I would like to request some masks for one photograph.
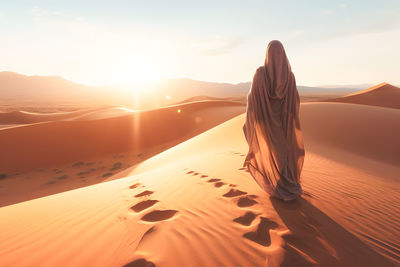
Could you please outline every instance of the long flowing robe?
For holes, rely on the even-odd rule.
[[[282,44],[278,41],[272,41],[268,46],[265,65],[258,68],[254,76],[251,88],[248,97],[246,122],[243,128],[249,149],[244,165],[256,181],[265,191],[271,195],[284,200],[295,199],[303,193],[300,183],[300,177],[305,154],[299,116],[300,101],[294,76]]]

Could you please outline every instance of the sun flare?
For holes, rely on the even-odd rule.
[[[136,90],[142,90],[160,81],[164,77],[151,69],[151,66],[144,64],[132,64],[130,65],[123,65],[116,68],[113,72],[112,77],[110,77],[111,83],[122,86],[134,88]]]

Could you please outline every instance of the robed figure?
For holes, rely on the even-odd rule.
[[[292,71],[283,46],[280,42],[275,40],[270,42],[268,46],[264,66],[259,67],[255,73],[250,91],[247,98],[247,112],[245,124],[243,128],[245,136],[249,146],[249,150],[244,164],[259,185],[272,196],[285,200],[291,200],[300,196],[303,192],[300,182],[300,178],[305,154],[299,117],[300,100],[296,85],[295,77]]]

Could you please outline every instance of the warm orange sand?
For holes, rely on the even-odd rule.
[[[94,109],[92,110],[87,110],[71,112],[57,113],[38,113],[22,111],[0,112],[0,126],[5,124],[9,125],[18,124],[28,124],[42,122],[61,120],[67,119],[71,119],[89,112],[93,112],[99,109]]]
[[[29,114],[32,119],[50,119],[55,121],[33,124],[0,130],[0,140],[4,141],[0,155],[0,207],[98,183],[108,179],[120,171],[132,166],[229,119],[244,112],[246,106],[241,103],[226,101],[201,101],[158,109],[138,112],[119,107],[113,107],[66,113],[59,113],[54,117],[50,114]],[[138,130],[134,131],[135,126]]]
[[[72,117],[69,113],[61,120],[45,122],[0,130],[0,139],[2,143],[0,153],[0,172],[6,173],[41,168],[64,162],[71,162],[84,160],[100,155],[130,151],[141,153],[150,148],[163,145],[164,149],[173,146],[225,121],[245,111],[245,105],[240,103],[227,101],[202,101],[172,106],[158,109],[135,112],[120,108],[109,108],[92,111]]]
[[[110,181],[0,208],[0,266],[124,266],[238,266],[395,266],[400,264],[400,166],[399,162],[400,110],[339,103],[307,103],[300,106],[306,152],[306,157],[302,177],[305,193],[304,198],[290,203],[283,203],[269,198],[242,167],[247,147],[242,131],[245,115],[241,115],[143,162],[138,166],[126,169],[109,178]],[[113,146],[130,145],[125,126],[109,123],[105,127],[95,126],[99,121],[89,122],[98,132],[80,136],[71,129],[87,127],[88,121],[55,122],[50,135],[46,124],[31,125],[29,135],[10,135],[10,140],[28,139],[19,149],[19,157],[25,146],[26,153],[34,153],[30,140],[38,141],[44,133],[68,157],[80,147],[85,146],[84,137],[92,144],[92,139],[111,134],[122,135]],[[177,111],[166,109],[164,113],[146,114],[146,120],[154,121],[141,137],[151,143],[151,129],[165,133],[163,141],[167,140],[168,130],[178,128],[177,115],[172,118],[164,114]],[[60,144],[56,136],[65,136],[64,131],[74,135],[78,143]],[[89,151],[105,153],[110,147],[106,143],[98,150],[88,145]],[[201,116],[215,116],[215,109]],[[18,155],[6,149],[12,158]],[[122,117],[120,123],[127,123],[128,119]],[[31,165],[22,161],[25,167]]]
[[[391,85],[387,83],[382,83],[377,85],[359,92],[354,93],[346,96],[327,100],[325,101],[334,102],[350,103],[359,104],[377,106],[392,108],[400,108],[400,88]]]

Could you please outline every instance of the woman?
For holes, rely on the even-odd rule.
[[[278,40],[269,42],[264,66],[259,67],[254,76],[252,86],[248,96],[246,123],[243,128],[245,136],[249,146],[249,151],[245,160],[244,164],[259,185],[270,195],[283,200],[294,200],[302,194],[302,189],[300,183],[300,177],[305,153],[299,119],[299,111],[300,101],[294,76],[282,44]]]

